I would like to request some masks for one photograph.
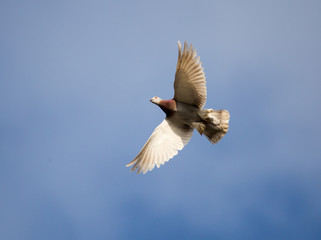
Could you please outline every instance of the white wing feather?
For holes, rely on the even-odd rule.
[[[182,150],[184,146],[188,143],[193,133],[193,129],[185,126],[181,126],[175,123],[169,118],[165,118],[163,122],[155,129],[150,137],[145,144],[140,152],[134,160],[126,166],[133,166],[131,171],[138,169],[137,174],[141,172],[145,173],[152,170],[156,165],[158,168],[177,154],[179,150]]]
[[[179,51],[178,55],[178,59],[175,77],[174,86],[175,93],[173,98],[177,101],[193,105],[201,109],[204,107],[207,97],[207,93],[205,75],[195,49],[193,49],[192,44],[188,47],[187,43],[185,41],[183,51],[181,45],[178,40]]]

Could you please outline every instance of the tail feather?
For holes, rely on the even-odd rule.
[[[230,116],[228,111],[227,110],[223,110],[203,109],[199,114],[199,116],[205,121],[202,123],[198,124],[194,127],[199,131],[200,134],[204,134],[208,139],[213,144],[218,142],[227,132],[229,128],[229,122]]]

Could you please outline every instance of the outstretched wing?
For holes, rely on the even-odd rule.
[[[175,76],[174,89],[175,91],[174,98],[176,101],[185,103],[193,105],[201,109],[204,107],[207,97],[207,93],[205,75],[195,49],[193,49],[192,44],[188,47],[187,43],[185,41],[183,51],[181,45],[178,40],[178,45],[179,49],[177,67]]]
[[[193,133],[193,129],[185,125],[179,125],[174,122],[169,118],[167,117],[154,131],[150,137],[145,144],[141,151],[133,161],[126,165],[127,167],[132,166],[131,172],[138,169],[137,174],[141,172],[145,174],[148,170],[151,171],[155,166],[159,167],[172,158],[178,153],[178,150],[182,150],[184,146],[188,143]]]

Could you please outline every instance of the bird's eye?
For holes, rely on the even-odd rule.
[[[157,99],[157,97],[154,98]]]

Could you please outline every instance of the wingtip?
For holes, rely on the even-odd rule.
[[[129,167],[133,165],[135,163],[133,161],[131,162],[127,164],[126,163],[126,167]]]
[[[182,47],[182,46],[179,40],[178,41],[178,46],[180,50]]]

